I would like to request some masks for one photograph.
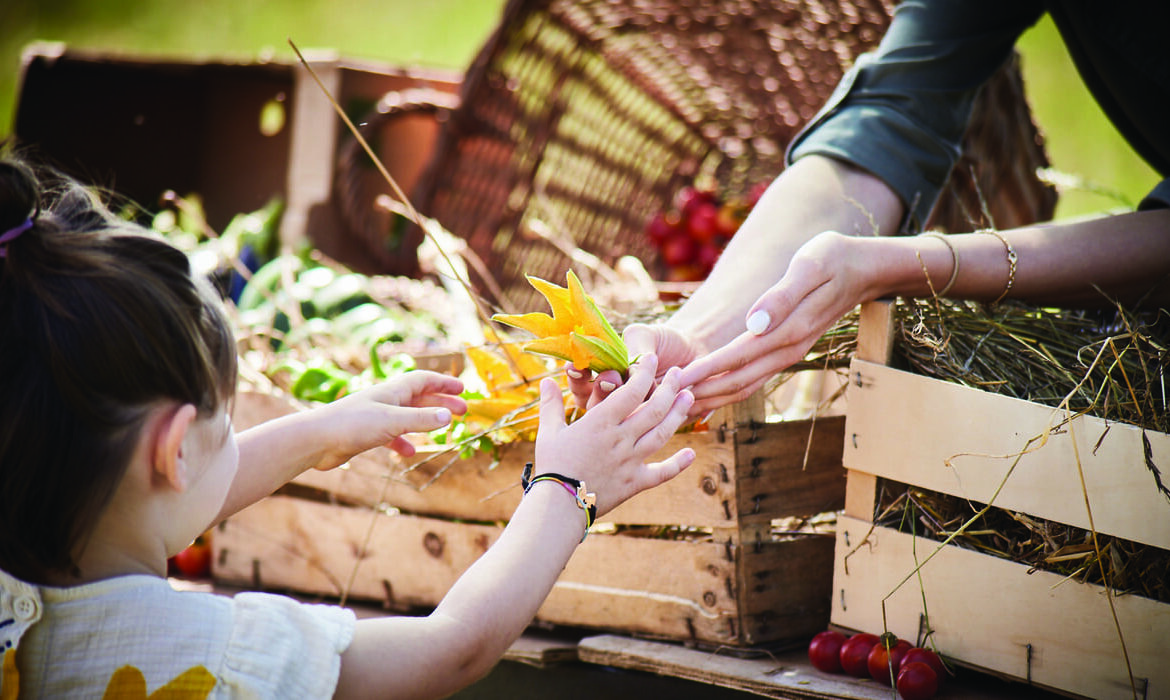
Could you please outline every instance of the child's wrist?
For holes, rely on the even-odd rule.
[[[576,503],[585,516],[585,530],[581,539],[584,540],[596,519],[597,511],[595,494],[588,491],[587,486],[584,481],[551,472],[532,475],[533,463],[527,463],[522,474],[521,483],[525,496],[537,484],[546,483],[564,490]]]

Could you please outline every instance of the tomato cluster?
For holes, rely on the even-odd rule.
[[[827,630],[814,636],[809,645],[808,654],[810,662],[816,669],[829,673],[843,673],[860,678],[869,678],[889,686],[892,678],[898,692],[904,700],[928,700],[936,694],[945,677],[945,668],[939,656],[931,650],[914,646],[890,633],[880,636],[863,632],[848,636],[836,630]]]
[[[727,244],[766,189],[767,183],[761,183],[752,187],[747,196],[720,197],[713,189],[688,186],[680,190],[670,208],[657,214],[647,223],[646,234],[658,252],[668,281],[700,281],[707,276]]]

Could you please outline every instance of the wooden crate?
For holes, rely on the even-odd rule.
[[[851,367],[843,460],[848,472],[845,512],[837,526],[831,622],[846,629],[882,632],[884,620],[891,632],[915,641],[928,623],[939,651],[960,663],[1065,693],[1103,699],[1141,697],[1170,697],[1170,605],[1132,594],[1108,598],[1102,586],[1079,582],[996,557],[873,525],[877,478],[887,479],[1052,521],[1170,550],[1170,502],[1160,493],[1149,465],[1170,466],[1170,436],[1085,416],[1069,420],[1051,408],[885,367],[892,338],[889,304],[872,304],[863,309],[858,354]],[[1135,682],[1131,686],[1122,639]],[[1009,479],[1004,477],[1020,456]],[[910,575],[929,556],[917,575]]]
[[[351,138],[324,93],[301,64],[286,60],[190,59],[90,51],[53,43],[33,43],[24,50],[13,134],[41,155],[78,178],[110,189],[153,210],[164,190],[201,195],[209,223],[219,231],[238,213],[257,210],[275,195],[283,198],[287,209],[280,233],[292,249],[307,238],[319,249],[359,271],[368,271],[377,254],[346,233],[335,201],[334,178],[338,150]],[[314,70],[354,120],[366,115],[384,100],[424,95],[431,105],[457,105],[462,73],[347,59],[331,51],[306,51]],[[438,137],[439,123],[435,109],[402,116],[369,136],[382,161],[404,188],[414,187]],[[262,134],[261,114],[270,103],[282,106],[285,117],[283,128]],[[76,118],[78,104],[100,104],[102,109],[88,110],[84,119]]]
[[[761,401],[725,412],[710,431],[676,435],[663,452],[691,445],[697,461],[679,477],[620,506],[600,522],[643,526],[643,535],[681,526],[704,529],[705,535],[661,537],[595,532],[580,546],[536,617],[541,622],[721,645],[752,645],[807,637],[828,625],[833,543],[832,534],[785,535],[774,532],[773,521],[788,516],[809,516],[842,508],[845,478],[841,463],[844,416],[781,423],[763,423]],[[520,470],[533,457],[532,443],[512,443],[501,448],[498,464],[482,453],[468,459],[400,460],[385,448],[355,457],[345,469],[303,474],[289,487],[230,518],[214,532],[214,576],[225,583],[380,601],[389,609],[408,610],[436,605],[458,576],[493,543],[521,497]],[[237,399],[236,420],[240,428],[291,410],[285,398],[244,393]]]

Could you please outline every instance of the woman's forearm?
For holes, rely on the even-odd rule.
[[[954,252],[953,258],[944,243],[924,236],[875,241],[853,241],[854,257],[864,261],[879,296],[926,297],[943,288],[958,263],[958,272],[946,297],[992,302],[1004,295],[1037,304],[1051,304],[1072,308],[1110,306],[1115,302],[1131,304],[1144,300],[1151,304],[1166,304],[1170,297],[1170,209],[1107,216],[1096,219],[1043,224],[992,233],[976,232],[946,236]],[[1009,259],[1009,250],[1015,255],[1015,270]]]
[[[903,214],[903,206],[893,191],[877,178],[842,162],[820,156],[809,156],[796,161],[774,181],[731,241],[706,281],[668,322],[706,351],[722,346],[743,331],[745,313],[759,296],[783,276],[790,260],[800,246],[822,231],[833,230],[846,234],[866,236],[894,234]]]

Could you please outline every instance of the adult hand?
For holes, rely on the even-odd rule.
[[[637,323],[628,326],[623,333],[623,338],[632,359],[651,354],[657,356],[655,383],[659,383],[671,367],[682,367],[702,354],[697,345],[669,326],[660,324],[652,325]],[[588,369],[580,370],[569,364],[566,368],[569,388],[578,407],[587,411],[624,383],[621,375],[615,371],[602,372],[595,376]]]
[[[877,297],[880,292],[873,271],[882,269],[874,255],[892,240],[887,238],[860,238],[827,231],[812,238],[795,252],[785,275],[752,305],[745,318],[745,331],[723,346],[688,364],[682,371],[682,384],[691,386],[696,398],[691,415],[700,415],[725,405],[746,399],[769,379],[798,361],[834,323],[860,303]]]

